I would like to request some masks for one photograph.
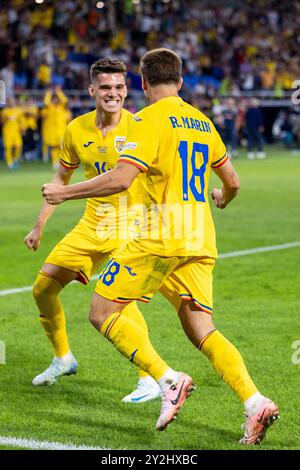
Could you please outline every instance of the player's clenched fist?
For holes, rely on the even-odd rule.
[[[26,246],[30,249],[33,249],[35,252],[39,247],[40,243],[42,234],[42,231],[38,228],[34,228],[34,229],[30,231],[28,235],[24,238],[24,242]]]
[[[56,205],[61,203],[65,201],[64,190],[64,186],[52,183],[47,183],[42,186],[42,196],[46,199],[49,204]]]
[[[221,209],[225,208],[227,204],[226,203],[224,200],[223,194],[222,190],[215,188],[210,192],[211,197],[215,204],[215,206]]]

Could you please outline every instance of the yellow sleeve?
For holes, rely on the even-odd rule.
[[[147,172],[150,166],[157,156],[160,134],[158,127],[158,121],[153,114],[147,110],[147,112],[142,111],[139,113],[133,116],[132,120],[129,126],[127,138],[126,142],[123,148],[122,153],[118,161],[131,164],[140,169],[143,172]]]
[[[212,126],[214,135],[214,142],[212,158],[211,163],[211,168],[217,168],[224,164],[228,159],[227,151],[225,146],[219,134],[215,128],[216,127]]]
[[[65,131],[63,137],[60,156],[60,162],[65,168],[73,170],[79,167],[80,163],[80,161],[77,155],[72,142],[72,133],[70,127],[68,126]]]

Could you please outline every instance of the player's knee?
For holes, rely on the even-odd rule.
[[[43,275],[43,273],[39,273],[34,283],[32,291],[33,296],[36,301],[37,301],[45,296],[57,295],[59,292],[63,287],[63,286],[59,284],[59,282],[54,279],[47,276]]]
[[[37,278],[33,286],[32,293],[33,296],[36,301],[38,301],[41,296],[42,295],[44,294],[44,290],[42,285],[41,284],[41,283]]]
[[[105,314],[107,313],[98,309],[92,308],[91,309],[89,315],[89,320],[92,325],[99,331],[100,331],[102,326],[109,314]]]

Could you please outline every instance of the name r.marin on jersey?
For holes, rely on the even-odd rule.
[[[173,128],[180,128],[195,129],[199,131],[200,132],[207,132],[211,133],[211,128],[209,122],[191,118],[192,117],[185,117],[181,116],[181,123],[179,122],[177,118],[173,116],[169,116],[169,118]]]

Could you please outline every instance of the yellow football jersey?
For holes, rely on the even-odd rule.
[[[121,119],[116,127],[108,132],[104,138],[101,132],[96,126],[96,110],[78,117],[71,122],[67,127],[64,134],[60,159],[61,164],[68,169],[77,169],[81,163],[83,166],[86,179],[90,179],[94,177],[102,174],[115,167],[122,148],[126,140],[128,125],[132,118],[132,114],[126,110],[122,109]],[[110,230],[111,237],[121,238],[122,240],[127,239],[128,231],[134,230],[134,215],[128,219],[128,212],[131,202],[131,196],[139,184],[137,180],[129,191],[124,192],[114,195],[105,197],[89,198],[87,201],[86,209],[83,217],[92,227],[96,228],[100,238],[104,237],[107,230]],[[103,225],[100,224],[102,219]]]
[[[227,159],[226,149],[212,122],[198,110],[177,97],[167,97],[145,108],[133,117],[129,127],[126,144],[118,161],[133,164],[141,170],[139,177],[143,190],[139,195],[138,203],[142,202],[147,209],[140,235],[133,243],[144,251],[162,256],[207,256],[215,258],[217,254],[215,239],[215,231],[208,199],[208,188],[210,168],[221,166]]]
[[[23,112],[22,121],[23,129],[25,130],[29,129],[36,130],[37,128],[38,109],[36,106],[30,105],[25,105],[23,108]]]
[[[3,124],[2,128],[3,134],[17,134],[21,133],[21,129],[22,109],[19,107],[13,107],[11,108],[7,108],[3,109],[2,114],[2,120]]]

